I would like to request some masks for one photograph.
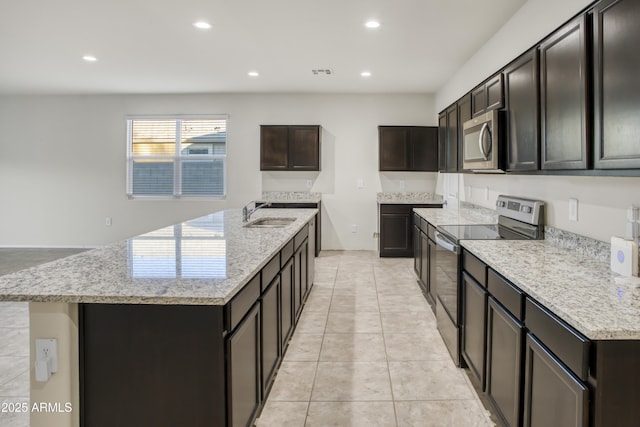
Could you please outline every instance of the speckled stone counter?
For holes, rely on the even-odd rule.
[[[377,202],[380,204],[436,204],[438,205],[443,203],[441,196],[435,196],[431,193],[423,192],[389,192],[387,193],[377,193]]]
[[[260,201],[263,202],[280,202],[303,203],[319,203],[321,200],[321,193],[317,192],[306,192],[284,191],[266,191],[262,193]]]
[[[189,304],[224,305],[317,213],[317,209],[271,209],[257,211],[251,218],[270,217],[284,217],[295,218],[294,222],[282,228],[250,228],[242,226],[240,209],[223,211],[164,228],[123,241],[0,277],[0,301],[19,301],[78,303],[150,304]]]
[[[493,224],[497,223],[497,216],[495,212],[487,209],[472,209],[468,208],[462,209],[449,209],[415,208],[414,211],[415,212],[434,226],[447,225],[483,224]]]
[[[624,284],[619,275],[610,271],[608,262],[564,248],[547,241],[497,241],[463,240],[461,244],[491,267],[587,337],[593,340],[640,340],[640,287],[636,284]]]

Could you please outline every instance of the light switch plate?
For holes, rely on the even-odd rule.
[[[569,220],[572,221],[578,221],[578,200],[576,199],[569,199]]]

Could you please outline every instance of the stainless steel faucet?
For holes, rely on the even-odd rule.
[[[243,207],[242,212],[242,221],[246,223],[247,222],[249,221],[251,215],[257,210],[261,208],[266,207],[271,205],[271,202],[269,202],[263,203],[258,205],[258,203],[254,201],[252,201]],[[247,208],[252,204],[255,206],[251,209]]]

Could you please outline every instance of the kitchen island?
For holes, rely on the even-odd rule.
[[[33,342],[35,338],[56,338],[58,342],[58,369],[47,382],[36,382],[31,372],[31,402],[61,403],[62,411],[31,413],[31,426],[122,425],[244,425],[253,419],[263,402],[312,282],[313,244],[313,219],[317,211],[313,209],[275,210],[255,212],[254,219],[265,217],[292,218],[291,223],[279,228],[259,228],[243,227],[240,210],[224,211],[161,229],[117,243],[8,275],[0,277],[0,301],[30,301],[31,366],[35,364]]]

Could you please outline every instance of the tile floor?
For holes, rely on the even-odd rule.
[[[375,252],[345,251],[325,251],[316,260],[315,283],[264,408],[256,423],[259,427],[272,426],[488,426],[494,425],[463,371],[455,367],[436,329],[435,318],[416,284],[412,259],[380,259]]]
[[[315,283],[290,344],[264,409],[256,423],[259,427],[312,426],[489,426],[493,425],[465,374],[454,366],[436,329],[435,319],[415,281],[412,260],[379,258],[375,252],[346,251],[326,251],[316,261]],[[24,303],[0,303],[0,402],[29,402],[28,344],[28,305]],[[0,412],[0,427],[27,427],[29,418],[21,414]]]

